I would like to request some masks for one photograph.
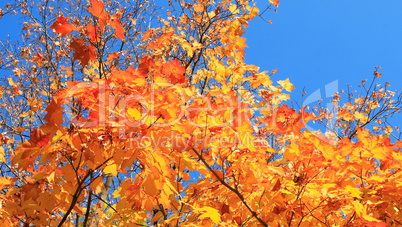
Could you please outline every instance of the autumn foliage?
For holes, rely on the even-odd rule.
[[[246,40],[242,35],[250,20],[261,15],[253,3],[245,0],[203,1],[168,1],[162,10],[145,0],[135,2],[91,0],[61,3],[44,0],[35,2],[36,12],[28,5],[18,1],[5,7],[25,15],[24,38],[30,45],[21,45],[20,52],[12,54],[5,45],[1,62],[12,74],[1,86],[3,121],[3,130],[1,135],[0,226],[397,226],[402,225],[402,195],[401,142],[392,132],[392,127],[386,124],[389,117],[400,112],[401,96],[389,90],[389,85],[381,86],[374,82],[380,75],[376,67],[372,83],[361,82],[363,93],[335,93],[331,101],[333,109],[314,107],[293,108],[287,101],[293,86],[288,79],[270,80],[277,71],[262,72],[255,66],[244,63]],[[280,1],[270,0],[267,9],[275,10]],[[313,131],[311,124],[319,125]]]

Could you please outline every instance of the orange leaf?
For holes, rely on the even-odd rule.
[[[91,24],[93,23],[90,23],[85,27],[86,33],[89,37],[91,41],[92,42],[96,42],[98,39],[96,31],[96,27]]]
[[[151,196],[155,196],[160,191],[157,188],[156,183],[154,178],[150,176],[148,176],[145,180],[143,184],[145,193],[146,193]]]
[[[55,30],[55,32],[59,33],[63,36],[65,36],[75,30],[76,28],[74,25],[68,22],[67,21],[68,18],[62,17],[58,17],[51,27],[51,28]]]
[[[164,65],[163,69],[162,70],[163,74],[164,74],[170,78],[171,82],[175,84],[177,83],[181,83],[185,82],[186,77],[184,76],[186,71],[184,67],[181,64],[179,60],[175,59],[176,60],[171,61]]]
[[[49,124],[53,124],[58,125],[62,124],[63,120],[62,116],[63,114],[63,108],[61,107],[61,103],[55,99],[53,99],[46,108],[46,111],[47,113],[44,118]]]
[[[275,5],[273,6],[278,7],[279,3],[280,0],[269,0],[270,4]]]
[[[99,18],[100,28],[102,31],[105,27],[110,16],[104,9],[104,4],[102,1],[96,0],[91,0],[91,6],[88,10],[93,16]]]
[[[3,188],[8,186],[12,184],[12,181],[4,177],[0,177],[0,188]]]
[[[91,6],[88,10],[92,15],[99,18],[102,17],[105,12],[104,9],[104,3],[102,1],[96,0],[91,0]]]
[[[110,26],[114,28],[116,31],[116,37],[120,39],[124,40],[125,36],[124,34],[125,32],[124,28],[121,24],[120,20],[118,19],[116,15],[114,15],[113,17],[112,15],[110,22]]]
[[[369,227],[387,227],[387,224],[381,221],[381,222],[372,221],[370,222],[365,222],[366,226]]]

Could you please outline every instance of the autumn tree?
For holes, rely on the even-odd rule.
[[[400,141],[384,123],[388,117],[400,112],[401,95],[389,90],[389,85],[375,85],[375,78],[380,77],[379,68],[375,69],[373,83],[362,82],[363,93],[340,92],[333,95],[333,108],[291,108],[287,101],[293,86],[288,79],[273,82],[270,77],[278,71],[261,72],[258,67],[244,63],[246,40],[242,35],[250,20],[262,14],[252,1],[238,0],[204,1],[168,1],[161,7],[148,0],[134,1],[85,1],[17,0],[5,6],[1,14],[15,13],[23,17],[22,39],[16,45],[10,41],[2,43],[1,68],[4,75],[1,88],[2,112],[0,199],[1,203],[0,220],[3,226],[242,226],[379,226],[402,225],[400,200],[402,195]],[[264,13],[275,9],[280,1],[270,1]],[[322,125],[322,130],[310,130],[306,125],[315,122]]]

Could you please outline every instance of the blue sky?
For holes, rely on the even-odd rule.
[[[258,17],[252,21],[245,35],[247,39],[248,47],[246,54],[247,63],[258,65],[264,70],[280,69],[272,80],[288,78],[293,82],[296,88],[292,94],[292,99],[300,100],[303,87],[310,94],[317,89],[325,90],[325,85],[338,79],[339,89],[343,89],[347,83],[356,88],[362,79],[372,79],[374,67],[379,66],[383,68],[379,71],[384,75],[377,81],[383,84],[387,81],[391,84],[391,90],[402,89],[402,1],[398,0],[377,1],[371,0],[344,0],[332,1],[320,0],[298,1],[282,0],[276,12],[266,12],[264,16],[265,20],[272,20],[274,24],[268,24]],[[259,7],[263,9],[267,4],[268,0],[258,0]]]

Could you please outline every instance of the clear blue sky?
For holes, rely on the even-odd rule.
[[[262,19],[256,18],[246,31],[247,42],[249,47],[246,52],[247,63],[258,65],[264,70],[280,69],[273,80],[288,78],[293,82],[296,88],[292,94],[293,99],[300,100],[300,96],[303,86],[310,94],[317,89],[325,90],[325,85],[335,80],[339,82],[339,89],[345,88],[345,84],[351,84],[355,89],[362,79],[372,79],[374,67],[379,66],[383,68],[379,71],[384,74],[379,82],[383,84],[387,81],[391,84],[391,89],[402,89],[402,0],[375,1],[371,0],[339,0],[335,1],[321,0],[298,1],[290,0],[282,0],[277,13],[271,12],[265,12],[264,19],[273,21],[273,25],[265,23]],[[258,0],[259,7],[263,9],[267,4],[268,0]]]

